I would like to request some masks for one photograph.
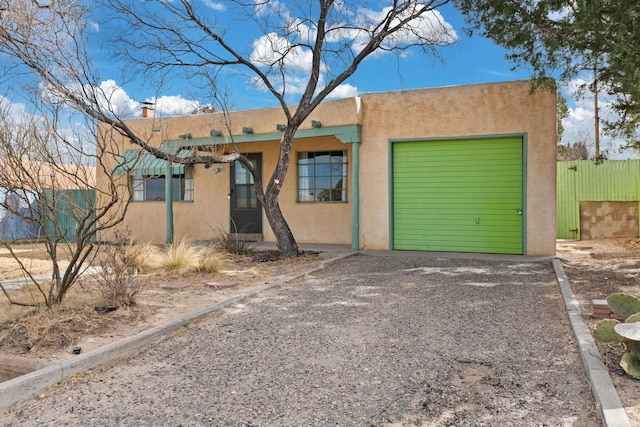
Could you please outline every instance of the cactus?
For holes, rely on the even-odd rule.
[[[627,294],[618,293],[609,295],[607,302],[612,312],[625,319],[624,324],[615,319],[604,319],[598,322],[594,334],[595,338],[603,342],[619,341],[625,344],[627,351],[621,358],[620,365],[627,374],[636,379],[640,379],[640,298]]]
[[[625,319],[634,314],[640,312],[640,298],[632,295],[621,293],[615,293],[617,294],[612,294],[607,297],[607,301],[608,305],[612,312]]]
[[[607,342],[618,341],[622,343],[623,339],[613,328],[621,322],[613,319],[603,319],[597,323],[595,332],[594,333],[595,338],[602,342]]]
[[[640,379],[640,360],[637,354],[630,353],[626,353],[621,357],[620,365],[627,374],[636,379]]]

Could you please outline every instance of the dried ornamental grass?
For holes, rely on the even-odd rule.
[[[146,244],[142,244],[130,245],[127,249],[131,262],[136,268],[138,272],[146,272],[161,269],[164,262],[164,254],[158,246],[148,243]]]
[[[162,266],[166,271],[183,271],[194,270],[197,268],[200,257],[201,248],[194,246],[188,238],[172,244],[167,248]]]
[[[200,256],[197,268],[197,272],[204,273],[216,273],[220,271],[222,267],[222,260],[216,255],[218,255],[216,251],[212,249],[204,249],[200,251]]]

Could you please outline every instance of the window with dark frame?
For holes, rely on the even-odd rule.
[[[298,152],[298,202],[347,202],[347,177],[348,163],[346,151],[320,151],[316,152]]]
[[[163,201],[166,199],[165,194],[165,176],[131,175],[131,181],[133,192],[133,201]],[[184,174],[174,174],[172,177],[173,182],[172,187],[172,201],[194,201],[193,168],[186,165]]]

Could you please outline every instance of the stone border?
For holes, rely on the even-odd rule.
[[[599,352],[592,335],[583,317],[578,303],[563,269],[561,261],[557,258],[553,260],[553,264],[557,279],[560,288],[584,367],[587,373],[593,395],[603,423],[604,427],[631,427],[630,422],[611,379],[609,372],[601,360]]]

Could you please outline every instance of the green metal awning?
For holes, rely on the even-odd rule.
[[[161,176],[165,175],[168,161],[156,157],[144,150],[132,149],[128,149],[118,161],[113,170],[113,175],[132,175],[155,176]],[[179,175],[184,174],[185,164],[171,163],[172,174]],[[189,157],[190,151],[181,151],[178,155],[181,157]]]

